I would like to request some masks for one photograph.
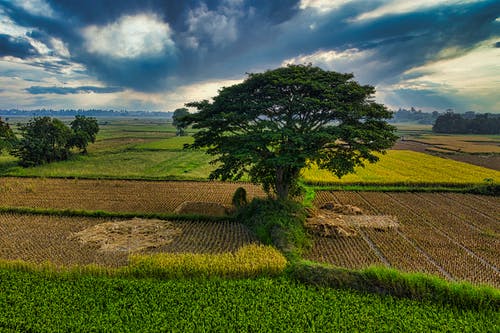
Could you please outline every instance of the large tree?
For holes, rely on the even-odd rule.
[[[374,87],[359,84],[353,80],[353,75],[327,71],[308,65],[290,65],[286,67],[250,75],[242,83],[221,89],[212,102],[206,101],[187,103],[186,106],[197,108],[198,112],[185,117],[184,121],[200,130],[194,134],[195,142],[186,148],[198,148],[207,147],[207,153],[217,157],[212,161],[217,167],[210,175],[211,179],[239,179],[247,172],[253,182],[262,184],[266,191],[274,191],[280,199],[287,199],[295,189],[302,169],[315,164],[320,168],[329,170],[339,177],[354,171],[355,167],[366,162],[376,162],[378,158],[375,152],[382,152],[393,145],[396,139],[394,128],[385,122],[392,114],[382,105],[373,101]]]

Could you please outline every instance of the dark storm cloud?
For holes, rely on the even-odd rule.
[[[272,68],[280,65],[284,59],[315,53],[319,50],[335,50],[341,52],[351,48],[371,52],[370,59],[377,64],[371,67],[346,68],[345,71],[353,72],[367,83],[376,84],[397,82],[407,70],[437,59],[441,51],[447,48],[455,48],[458,56],[481,42],[499,35],[500,25],[495,20],[500,12],[500,2],[493,0],[464,4],[445,4],[408,13],[392,14],[368,20],[354,20],[360,15],[378,7],[383,1],[352,1],[330,12],[319,14],[313,9],[299,10],[299,0],[270,1],[265,0],[232,1],[228,0],[184,1],[144,0],[89,0],[85,1],[65,0],[47,0],[55,14],[51,17],[30,13],[6,0],[0,0],[0,7],[14,23],[31,29],[29,36],[45,44],[49,43],[51,37],[58,38],[66,44],[71,55],[71,61],[84,65],[89,74],[110,85],[131,88],[135,90],[149,92],[175,88],[178,84],[187,84],[198,81],[242,77],[245,72]],[[101,27],[112,24],[125,15],[135,15],[144,13],[155,14],[170,26],[175,50],[154,55],[120,59],[89,52],[81,32],[87,27],[93,25]],[[213,36],[217,26],[210,27],[211,18],[227,24],[227,28],[220,33],[233,31],[232,36]],[[64,64],[39,63],[39,66],[61,72]],[[29,45],[24,44],[29,53]],[[201,22],[201,13],[205,20]]]
[[[11,56],[19,58],[24,59],[37,55],[38,53],[35,48],[31,45],[29,41],[23,38],[18,37],[14,37],[6,34],[0,34],[0,57],[7,56]]]
[[[29,93],[33,95],[44,94],[58,94],[62,95],[71,94],[96,93],[111,93],[120,92],[124,90],[123,88],[115,87],[99,87],[91,86],[69,87],[53,87],[34,86],[24,89]]]

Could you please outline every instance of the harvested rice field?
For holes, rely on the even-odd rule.
[[[0,207],[21,207],[53,209],[87,210],[92,211],[101,210],[109,212],[158,213],[171,213],[184,202],[212,202],[230,206],[232,197],[236,189],[240,186],[246,188],[248,200],[258,196],[266,196],[260,187],[245,183],[177,181],[144,181],[122,180],[95,180],[40,178],[17,178],[5,177],[0,179]]]
[[[355,227],[357,233],[347,235],[340,234],[328,236],[314,235],[314,245],[306,257],[311,260],[328,263],[349,268],[361,268],[373,265],[383,265],[409,272],[420,272],[438,275],[450,280],[463,280],[475,283],[483,283],[500,287],[500,198],[467,194],[445,193],[392,193],[370,192],[317,192],[314,203],[318,208],[326,203],[349,204],[361,208],[366,216],[393,216],[397,222],[397,227],[385,228],[371,228],[367,225]]]
[[[97,264],[112,267],[127,265],[128,255],[132,253],[154,253],[158,252],[181,253],[208,253],[212,254],[230,252],[234,252],[244,245],[259,242],[245,226],[239,223],[233,222],[185,221],[180,222],[143,219],[121,219],[47,216],[4,213],[0,215],[0,259],[13,260],[21,260],[34,263],[50,262],[57,265],[76,265]]]

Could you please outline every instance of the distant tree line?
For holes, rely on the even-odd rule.
[[[464,115],[448,112],[447,113],[440,115],[436,120],[432,130],[436,133],[465,134],[500,134],[500,115],[486,114],[475,114],[472,118],[470,113]]]
[[[73,121],[68,126],[58,119],[47,117],[35,117],[25,124],[19,127],[21,138],[17,138],[8,124],[0,119],[0,149],[5,149],[9,151],[11,155],[19,157],[19,164],[25,167],[44,164],[56,161],[66,160],[71,154],[72,149],[76,149],[86,155],[88,143],[95,142],[96,136],[99,130],[97,120],[94,118],[77,115]]]
[[[417,110],[412,106],[410,110],[400,108],[397,112],[393,112],[393,116],[390,122],[395,123],[407,122],[423,124],[434,124],[435,120],[437,119],[439,115],[438,111],[433,111],[432,113],[424,112],[420,111],[422,110]]]
[[[91,117],[156,117],[171,118],[173,113],[174,112],[152,111],[138,111],[116,110],[111,110],[91,109],[87,110],[81,109],[64,109],[60,110],[44,109],[24,110],[11,109],[7,110],[0,110],[0,115],[5,117],[9,116],[34,117],[41,117],[45,116],[54,117],[72,117],[77,115],[81,115]]]

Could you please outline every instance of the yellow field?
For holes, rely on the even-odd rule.
[[[416,152],[404,150],[389,150],[387,154],[380,157],[380,161],[374,164],[367,164],[365,168],[356,168],[356,173],[347,175],[340,179],[330,172],[325,170],[319,170],[315,167],[303,170],[303,178],[307,183],[328,184],[391,184],[395,183],[416,184],[456,184],[483,183],[485,179],[493,179],[494,182],[500,182],[500,172],[494,170],[456,161]]]

